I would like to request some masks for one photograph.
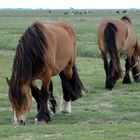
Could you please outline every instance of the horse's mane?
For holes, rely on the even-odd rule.
[[[44,65],[44,60],[43,56],[44,50],[44,46],[48,45],[47,44],[47,41],[44,34],[45,28],[43,24],[39,22],[35,22],[32,26],[28,27],[28,28],[23,35],[19,41],[16,51],[16,53],[14,61],[13,70],[16,71],[16,72],[20,78],[24,78],[25,81],[31,79],[32,76],[38,73],[42,70],[42,68]]]
[[[26,98],[24,94],[22,92],[20,87],[22,83],[23,82],[24,82],[23,85],[26,82],[31,80],[32,76],[36,75],[36,74],[40,73],[44,65],[44,54],[43,56],[44,50],[44,46],[48,46],[46,45],[48,44],[44,33],[46,29],[45,29],[44,25],[40,22],[36,22],[29,27],[27,29],[22,36],[19,41],[16,49],[16,53],[14,58],[13,69],[11,79],[10,94],[9,96],[13,103],[14,107],[21,107]]]
[[[132,24],[131,20],[129,20],[131,19],[126,16],[124,16],[120,19],[122,20],[126,20],[130,23]]]

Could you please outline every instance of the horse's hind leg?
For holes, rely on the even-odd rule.
[[[108,85],[107,89],[112,90],[114,87],[116,80],[113,79],[113,77],[115,73],[113,73],[114,71],[113,62],[114,61],[110,60],[109,65],[109,69],[108,73],[109,71],[108,78]]]
[[[53,112],[54,114],[56,111],[56,109],[57,103],[53,94],[53,84],[52,79],[49,86],[50,97],[49,98],[49,107]]]
[[[85,89],[80,79],[77,71],[76,66],[71,67],[73,68],[64,71],[59,74],[61,79],[63,92],[63,99],[61,103],[62,103],[60,107],[61,107],[60,110],[61,112],[66,113],[70,113],[71,111],[71,106],[70,101],[74,101],[81,97],[82,97],[82,90],[86,90]]]
[[[131,83],[131,79],[129,73],[130,67],[129,58],[127,57],[125,61],[126,61],[125,64],[125,75],[123,79],[123,84],[130,84]]]
[[[102,57],[104,64],[104,68],[106,76],[105,87],[106,89],[110,88],[108,87],[109,85],[108,84],[109,80],[108,82],[109,74],[108,62],[106,54],[103,52],[101,52]]]
[[[61,98],[60,105],[60,112],[63,113],[71,113],[71,102],[70,93],[68,92],[69,84],[68,80],[65,75],[64,72],[62,72],[59,74],[61,81],[62,85],[63,95]]]

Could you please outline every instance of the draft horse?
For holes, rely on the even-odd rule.
[[[115,83],[118,79],[122,77],[122,72],[120,62],[120,54],[123,53],[126,55],[125,71],[125,75],[123,79],[123,83],[126,84],[132,83],[131,82],[131,81],[129,73],[130,69],[132,71],[132,75],[135,81],[138,82],[140,81],[140,47],[138,43],[134,29],[131,21],[128,17],[124,16],[119,20],[109,20],[111,21],[106,20],[102,21],[99,25],[98,30],[98,44],[104,64],[105,74],[106,72],[106,77],[105,88],[110,90],[113,88],[114,88]],[[108,58],[110,58],[110,60],[108,63]]]
[[[30,90],[37,103],[37,109],[38,113],[35,119],[39,122],[43,121],[47,122],[52,120],[52,119],[48,103],[52,103],[51,107],[55,113],[55,107],[56,103],[55,99],[53,95],[53,87],[51,77],[59,74],[61,80],[63,92],[63,96],[62,105],[60,111],[66,113],[71,113],[70,106],[70,101],[74,101],[82,97],[82,91],[85,89],[79,77],[76,67],[76,33],[74,29],[69,25],[65,23],[54,23],[43,21],[36,21],[29,27],[28,27],[19,40],[16,50],[15,56],[14,58],[12,72],[10,81],[7,77],[7,82],[9,86],[9,98],[13,109],[14,119],[14,124],[25,124],[26,120],[27,114],[31,107],[31,101]],[[38,88],[35,82],[36,78],[42,81],[41,89]]]

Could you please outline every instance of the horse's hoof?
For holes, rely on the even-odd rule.
[[[62,98],[64,97],[61,97],[60,108],[60,112],[63,114],[70,114],[71,112],[71,101],[66,101]]]
[[[15,126],[18,126],[20,124],[17,122],[13,122],[14,127]]]
[[[135,79],[135,82],[140,82],[140,79]]]
[[[52,118],[50,117],[43,118],[39,118],[35,117],[35,121],[34,119],[35,124],[45,124],[52,121]]]
[[[108,90],[113,90],[115,88],[113,87],[104,87]]]
[[[71,114],[71,111],[61,110],[60,113],[65,114]]]
[[[131,81],[129,80],[123,80],[123,82],[121,83],[126,84],[131,84]]]
[[[34,119],[35,124],[38,124],[38,120],[35,116],[35,121]]]
[[[14,125],[14,128],[18,128],[18,125]]]
[[[124,82],[123,80],[123,84],[131,84],[131,82]]]
[[[113,90],[113,88],[108,88],[109,91]]]
[[[131,80],[130,77],[125,76],[123,79],[123,84],[131,84]]]
[[[36,126],[38,124],[46,124],[46,121],[42,121],[44,120],[40,121],[36,118],[35,117],[35,122]]]
[[[65,116],[67,116],[71,115],[71,113],[66,111],[61,111],[60,113]]]

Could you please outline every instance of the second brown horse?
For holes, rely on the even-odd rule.
[[[106,75],[106,79],[105,86],[106,88],[111,90],[114,86],[116,81],[117,80],[122,77],[122,72],[120,62],[120,53],[125,53],[126,55],[125,71],[125,75],[123,79],[123,83],[127,83],[125,84],[131,83],[130,74],[129,76],[129,71],[132,70],[132,74],[134,79],[136,82],[140,81],[140,47],[138,43],[134,29],[131,21],[128,17],[124,16],[119,20],[109,20],[111,21],[106,20],[102,21],[99,26],[98,31],[98,44],[104,63],[104,67]],[[109,63],[108,61],[108,54],[110,58],[110,59]]]

